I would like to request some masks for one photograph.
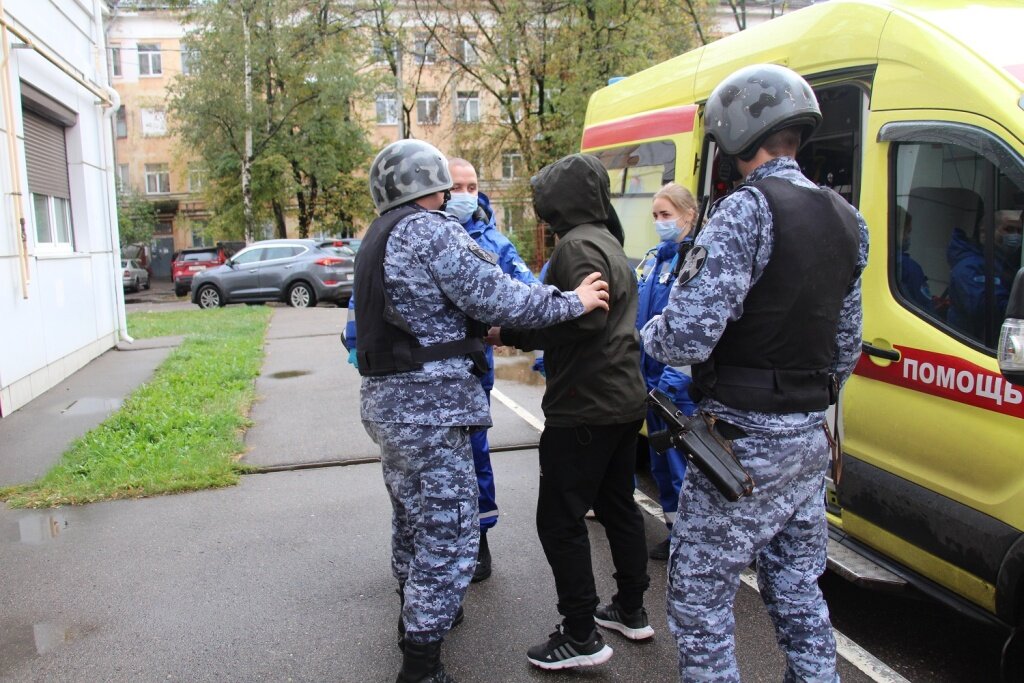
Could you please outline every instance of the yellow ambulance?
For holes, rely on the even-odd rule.
[[[744,65],[766,62],[784,65],[801,73],[816,91],[825,121],[797,158],[808,177],[839,192],[865,215],[871,234],[870,262],[864,274],[864,352],[840,402],[844,457],[843,477],[829,491],[830,567],[853,580],[892,587],[911,586],[964,612],[1011,629],[1007,652],[1021,652],[1024,616],[1024,390],[1001,376],[996,356],[1011,286],[1021,262],[1021,226],[1024,194],[1024,3],[1020,0],[831,0],[802,9],[667,61],[597,91],[590,100],[580,149],[598,156],[609,171],[630,257],[638,259],[657,242],[650,214],[653,192],[672,179],[691,189],[702,202],[712,201],[728,189],[714,166],[714,143],[705,142],[702,116],[705,99],[722,79]],[[1024,360],[1020,325],[1003,338],[1009,355]]]

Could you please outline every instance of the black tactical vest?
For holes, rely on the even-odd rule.
[[[768,265],[745,299],[741,318],[728,324],[709,360],[692,367],[695,390],[735,409],[780,413],[822,411],[837,400],[838,379],[830,373],[836,351],[835,340],[842,303],[849,290],[857,264],[860,237],[857,219],[844,199],[828,188],[807,188],[771,176],[753,184],[767,199],[773,218],[773,248]]]
[[[486,332],[485,326],[467,318],[467,338],[428,346],[421,346],[408,324],[395,307],[384,285],[384,260],[387,243],[393,229],[401,220],[414,213],[426,210],[414,205],[407,204],[391,210],[374,220],[362,241],[356,261],[354,287],[357,339],[358,371],[365,376],[380,376],[421,369],[425,362],[463,355],[467,355],[474,363],[474,372],[483,375],[488,369],[482,338]]]

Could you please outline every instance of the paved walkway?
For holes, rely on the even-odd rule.
[[[388,565],[390,509],[377,462],[249,475],[235,488],[31,512],[0,508],[0,681],[392,681],[401,661],[394,639],[398,603]],[[665,565],[652,563],[648,605],[656,635],[652,643],[634,644],[609,633],[615,656],[606,665],[581,672],[545,673],[528,666],[524,650],[546,636],[557,621],[553,583],[533,526],[537,479],[536,450],[499,452],[493,457],[502,516],[490,539],[496,567],[492,579],[469,588],[465,622],[447,638],[443,659],[460,683],[595,681],[674,681],[676,653],[664,617]],[[345,363],[337,337],[346,312],[329,308],[302,310],[276,308],[267,342],[267,355],[247,438],[249,463],[288,467],[323,461],[353,461],[374,456],[357,416],[358,376]],[[140,351],[111,351],[45,396],[0,421],[0,475],[7,481],[24,481],[54,462],[69,442],[102,419],[155,368],[169,347]],[[784,666],[757,594],[743,587],[737,601],[737,648],[745,681],[779,680]],[[520,381],[523,359],[500,359],[498,390],[538,416],[541,386]],[[537,433],[527,422],[496,401],[494,441],[500,445],[536,441]],[[591,524],[595,571],[603,599],[613,594],[611,560],[600,524]],[[647,543],[661,541],[665,528],[648,516]],[[75,400],[99,408],[73,424]],[[845,661],[840,669],[845,682],[867,679]]]

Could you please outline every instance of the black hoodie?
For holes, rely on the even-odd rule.
[[[542,404],[547,424],[561,428],[589,424],[621,424],[645,417],[645,384],[640,370],[638,333],[635,324],[638,304],[636,276],[622,249],[623,232],[610,201],[609,175],[599,161],[591,155],[573,154],[545,167],[533,179],[534,207],[538,217],[547,222],[560,238],[548,265],[545,283],[566,291],[574,289],[591,272],[600,272],[609,285],[609,311],[595,310],[578,319],[539,330],[502,330],[502,342],[524,350],[545,350],[546,388]]]

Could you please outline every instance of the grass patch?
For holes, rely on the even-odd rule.
[[[0,489],[0,497],[14,507],[45,507],[196,490],[233,485],[247,468],[236,461],[244,450],[243,431],[250,424],[247,416],[254,397],[254,379],[259,374],[263,357],[263,340],[272,310],[265,307],[234,307],[221,309],[129,314],[129,331],[137,338],[186,334],[184,342],[161,364],[150,381],[135,391],[115,414],[74,443],[50,472],[34,483]]]

